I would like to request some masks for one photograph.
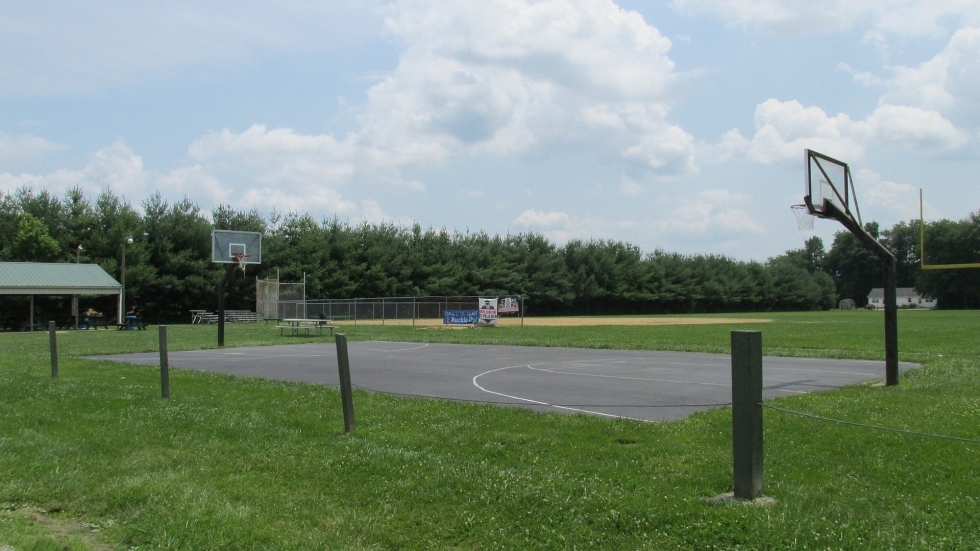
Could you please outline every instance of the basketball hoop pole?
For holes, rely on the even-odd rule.
[[[884,272],[885,318],[885,346],[886,386],[898,385],[898,341],[897,318],[896,259],[893,253],[864,229],[849,167],[846,163],[805,148],[805,189],[804,202],[809,213],[821,218],[830,218],[838,221],[854,235],[863,246],[877,255],[882,261]],[[843,196],[840,192],[838,187],[843,187]],[[837,178],[831,177],[832,172]]]
[[[235,268],[238,268],[237,264],[229,264],[225,274],[218,287],[218,346],[223,348],[225,340],[225,292],[226,286]]]
[[[844,226],[868,249],[875,253],[882,260],[885,278],[884,292],[885,310],[885,346],[886,386],[893,386],[898,384],[898,341],[897,318],[896,259],[894,254],[872,236],[851,217],[831,206],[827,213]]]

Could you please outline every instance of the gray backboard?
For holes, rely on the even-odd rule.
[[[233,256],[237,253],[250,255],[244,259],[245,264],[261,264],[262,233],[252,232],[221,230],[212,230],[212,262],[217,263],[239,263]]]
[[[807,149],[805,153],[805,201],[812,215],[824,218],[833,218],[833,209],[861,224],[860,215],[851,175],[848,164],[811,150]]]

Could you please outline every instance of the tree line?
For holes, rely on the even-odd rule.
[[[211,229],[263,232],[263,264],[231,278],[228,289],[228,308],[253,310],[255,302],[254,276],[301,282],[305,273],[308,298],[524,294],[531,315],[696,313],[831,309],[844,297],[863,305],[871,288],[883,286],[880,261],[845,230],[837,233],[828,252],[817,236],[806,241],[804,247],[760,262],[735,260],[719,255],[687,255],[658,250],[643,253],[636,245],[612,240],[573,240],[561,246],[534,232],[504,235],[380,224],[353,224],[335,219],[318,220],[307,214],[242,211],[221,204],[207,214],[187,199],[168,204],[158,193],[143,201],[139,210],[106,189],[92,200],[76,187],[61,197],[26,187],[0,196],[0,261],[97,263],[118,279],[124,246],[126,258],[126,304],[153,322],[189,320],[189,310],[217,308],[216,288],[226,269],[210,262]],[[919,267],[919,222],[914,220],[881,232],[873,222],[866,228],[898,256],[898,283],[938,298],[941,307],[974,308],[980,306],[978,270],[923,271]],[[967,220],[928,222],[926,248],[930,264],[976,261],[980,256],[980,215],[971,215]],[[114,297],[85,299],[105,311],[114,312]]]

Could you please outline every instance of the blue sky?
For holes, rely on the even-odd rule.
[[[218,2],[38,2],[0,3],[0,189],[7,194],[24,186],[59,194],[76,185],[93,197],[106,188],[136,204],[158,190],[169,202],[188,197],[206,210],[221,202],[241,209],[309,213],[316,217],[498,233],[536,231],[560,243],[574,238],[623,240],[649,250],[721,254],[744,260],[762,260],[802,245],[811,234],[798,232],[789,205],[802,202],[804,147],[848,161],[852,169],[863,218],[888,226],[918,216],[918,188],[925,190],[927,218],[961,219],[980,208],[980,1],[890,0],[783,2],[775,0],[675,0],[668,2],[588,0],[466,0]],[[815,232],[829,245],[838,223],[818,220]]]

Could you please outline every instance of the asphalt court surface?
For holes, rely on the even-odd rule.
[[[697,353],[446,344],[359,341],[347,343],[352,382],[356,387],[370,391],[478,402],[489,402],[553,412],[581,413],[655,421],[683,418],[691,413],[731,402],[731,360],[729,355]],[[246,376],[337,386],[339,382],[335,343],[331,342],[291,345],[170,352],[168,356],[171,368],[183,368]],[[884,361],[763,357],[764,398],[774,398],[834,388],[884,378]],[[159,353],[145,353],[91,357],[112,361],[159,366]],[[904,370],[919,366],[903,362],[899,369]]]

